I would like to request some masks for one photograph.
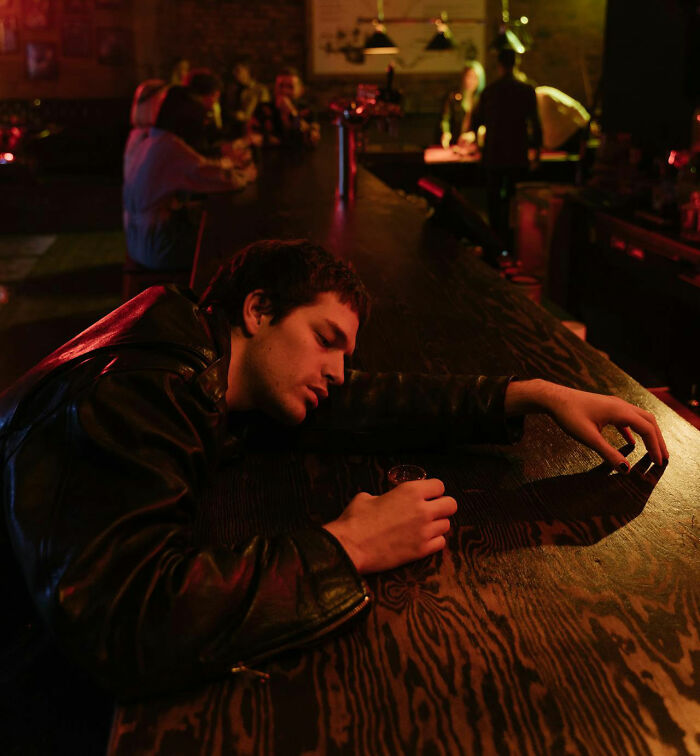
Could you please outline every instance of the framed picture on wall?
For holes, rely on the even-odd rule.
[[[97,52],[98,62],[104,65],[119,66],[128,64],[131,60],[132,56],[132,35],[130,30],[116,27],[104,27],[97,29]]]
[[[18,25],[17,17],[12,16],[0,18],[0,54],[9,53],[17,53],[19,50]]]
[[[49,80],[58,78],[57,47],[56,43],[36,42],[28,42],[26,45],[26,57],[27,73],[30,80]]]
[[[22,0],[22,6],[24,18],[24,28],[32,30],[39,30],[51,28],[53,24],[54,6],[53,0]]]
[[[64,0],[64,9],[66,13],[85,14],[90,10],[91,4],[91,0]]]
[[[77,58],[90,58],[92,55],[92,42],[91,25],[88,19],[80,18],[64,18],[62,25],[62,51],[64,57]]]

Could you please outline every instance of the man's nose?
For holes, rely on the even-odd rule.
[[[329,355],[324,372],[324,376],[330,385],[339,386],[343,384],[344,380],[344,356],[342,352],[338,352]]]

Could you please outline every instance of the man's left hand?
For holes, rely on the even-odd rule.
[[[510,384],[506,393],[505,407],[507,415],[544,412],[550,415],[561,428],[571,436],[595,451],[612,466],[621,471],[629,472],[629,464],[623,455],[602,436],[602,429],[608,425],[614,425],[627,442],[634,445],[635,441],[632,431],[640,435],[653,462],[661,466],[668,460],[669,454],[661,431],[653,414],[614,396],[607,396],[578,390],[541,380],[515,381]]]

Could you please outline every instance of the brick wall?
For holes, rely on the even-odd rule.
[[[16,15],[20,22],[18,53],[0,54],[0,98],[64,98],[129,96],[138,81],[155,76],[168,77],[173,61],[180,56],[188,56],[195,65],[208,65],[223,73],[237,55],[246,55],[257,61],[257,77],[264,81],[271,81],[277,68],[288,63],[306,71],[306,0],[122,0],[121,8],[104,8],[92,0],[85,3],[93,46],[97,27],[113,26],[130,29],[133,42],[133,63],[120,66],[98,64],[94,51],[91,59],[68,58],[62,47],[62,19],[69,17],[68,0],[54,0],[55,18],[50,30],[27,31],[23,28],[19,0],[14,0],[10,10],[0,10],[0,16]],[[590,100],[601,70],[605,0],[510,0],[512,16],[528,15],[535,44],[523,63],[523,69],[539,83],[557,86],[583,102]],[[395,84],[404,92],[406,109],[411,112],[435,112],[445,92],[454,86],[457,77],[398,75]],[[23,47],[28,40],[45,41],[57,45],[59,74],[56,80],[28,81]],[[352,95],[358,80],[325,77],[311,82],[318,106],[323,108],[332,97]],[[495,37],[501,7],[500,0],[487,0],[486,41]],[[492,77],[496,69],[493,54],[486,61],[487,74]]]

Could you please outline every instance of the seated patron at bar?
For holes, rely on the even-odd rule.
[[[320,139],[320,128],[315,115],[307,102],[303,99],[305,88],[298,71],[289,67],[281,70],[275,80],[273,102],[260,103],[256,109],[252,124],[252,129],[259,142],[268,146],[315,146]]]
[[[205,106],[193,99],[186,87],[173,86],[169,89],[160,109],[155,127],[133,148],[125,165],[123,193],[123,219],[129,258],[150,270],[190,269],[193,260],[199,222],[196,211],[188,202],[191,193],[224,192],[242,188],[257,176],[253,163],[236,163],[230,158],[206,158],[190,146],[201,138],[206,113]]]
[[[594,449],[613,467],[628,470],[626,458],[603,438],[601,428],[612,423],[629,443],[639,433],[656,465],[669,456],[653,415],[618,398],[582,392],[540,380],[452,375],[367,374],[345,368],[369,309],[368,293],[355,273],[324,250],[306,241],[265,241],[252,244],[220,269],[198,304],[190,291],[155,286],[111,313],[53,353],[0,396],[0,441],[5,516],[10,538],[38,612],[69,655],[106,687],[128,697],[173,689],[240,671],[284,649],[301,647],[344,625],[366,608],[371,599],[362,575],[390,569],[442,550],[456,506],[439,479],[411,480],[380,496],[359,492],[336,520],[271,537],[258,536],[222,547],[201,547],[192,533],[202,490],[222,456],[227,427],[241,453],[250,434],[265,428],[263,442],[279,443],[283,426],[298,426],[297,444],[327,444],[327,431],[341,431],[344,449],[382,442],[396,448],[479,441],[510,443],[521,437],[524,413],[546,412],[570,435]]]
[[[222,111],[225,131],[230,138],[237,139],[248,136],[250,131],[252,118],[259,104],[269,103],[270,97],[267,87],[256,80],[252,75],[250,61],[243,59],[234,64],[232,71],[232,80],[226,90]]]
[[[155,124],[163,101],[168,90],[163,79],[148,79],[140,84],[135,91],[130,112],[130,123],[131,127],[125,148],[123,161],[124,175],[130,170],[130,161],[135,149],[148,135],[150,130]]]
[[[187,85],[193,98],[204,106],[206,113],[200,139],[192,146],[206,156],[218,155],[218,146],[223,138],[223,126],[220,99],[223,86],[220,77],[207,68],[197,68],[190,72],[187,79]]]

